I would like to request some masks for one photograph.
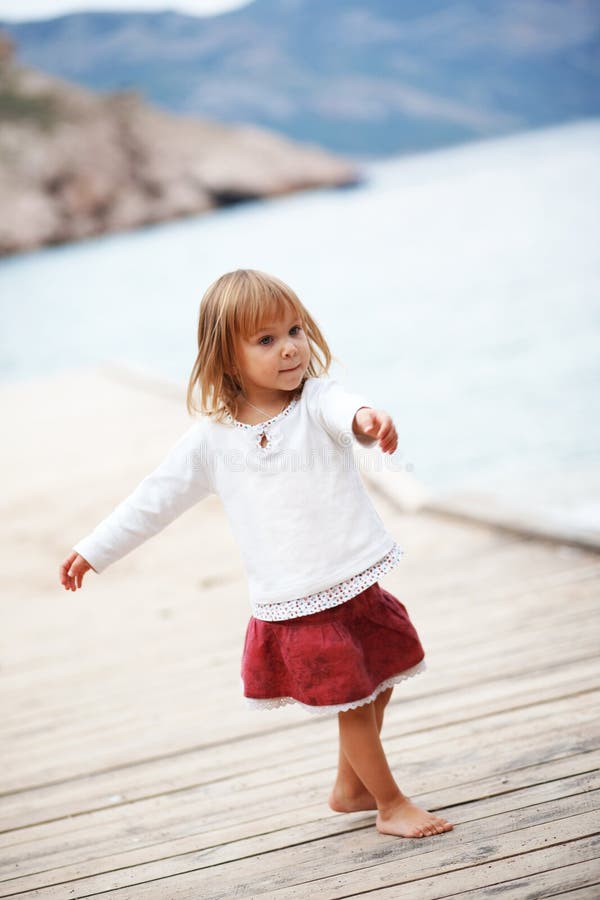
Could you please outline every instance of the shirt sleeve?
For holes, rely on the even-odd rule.
[[[190,507],[214,491],[209,478],[206,445],[203,441],[201,423],[194,423],[172,447],[158,467],[142,480],[131,494],[127,497],[88,535],[71,548],[79,554],[99,573],[158,533]]]
[[[369,449],[377,445],[377,440],[368,436],[355,434],[352,427],[354,416],[360,407],[373,407],[372,403],[362,394],[347,391],[340,383],[333,379],[323,378],[316,397],[316,408],[317,416],[322,425],[338,444],[342,446],[350,446],[355,441],[362,446]]]

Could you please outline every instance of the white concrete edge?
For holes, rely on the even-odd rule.
[[[380,472],[372,472],[367,466],[362,471],[368,486],[378,492],[401,512],[421,512],[474,523],[491,527],[533,539],[577,547],[596,553],[600,552],[600,533],[591,529],[563,528],[546,520],[537,512],[505,505],[491,492],[469,493],[457,491],[436,495],[408,473],[385,469]],[[358,450],[359,454],[366,452]]]

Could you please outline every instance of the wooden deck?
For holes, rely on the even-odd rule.
[[[92,399],[76,423],[66,420],[59,378],[42,403],[23,390],[19,428],[28,429],[33,410],[48,430],[43,448],[26,441],[21,453],[3,461],[17,475],[8,487],[2,527],[2,568],[10,587],[3,592],[0,649],[0,695],[2,710],[0,897],[59,899],[109,896],[121,900],[211,900],[215,898],[402,898],[600,898],[599,556],[591,551],[430,513],[403,513],[379,493],[372,495],[378,510],[405,550],[406,558],[380,582],[404,601],[426,649],[427,671],[395,687],[381,736],[400,787],[417,802],[455,822],[454,831],[420,840],[382,836],[374,829],[374,813],[336,814],[326,804],[337,760],[337,722],[291,706],[271,711],[248,711],[241,702],[239,663],[249,609],[240,559],[218,499],[208,498],[151,541],[73,595],[58,586],[57,567],[72,543],[160,459],[183,419],[168,397],[146,397],[90,378],[77,389]],[[118,422],[120,439],[136,447],[135,459],[127,468],[111,466],[108,450]],[[35,463],[44,455],[45,476]]]

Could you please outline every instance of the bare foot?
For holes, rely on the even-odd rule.
[[[397,803],[384,811],[379,810],[376,820],[376,829],[383,834],[390,834],[409,838],[429,836],[452,830],[454,826],[446,820],[431,813],[417,806],[407,797],[403,796]]]
[[[352,812],[366,810],[373,810],[377,809],[377,805],[373,796],[365,789],[362,793],[350,795],[344,792],[342,788],[336,784],[332,790],[328,801],[330,808],[337,812]]]

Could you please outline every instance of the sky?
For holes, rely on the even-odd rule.
[[[49,18],[68,13],[86,11],[152,11],[169,9],[188,14],[203,15],[211,15],[247,5],[251,0],[17,0],[0,0],[0,19],[18,21]]]

